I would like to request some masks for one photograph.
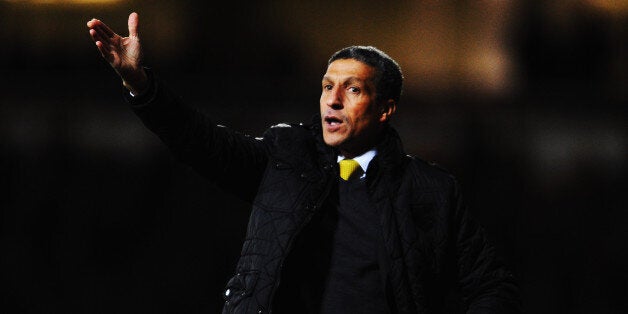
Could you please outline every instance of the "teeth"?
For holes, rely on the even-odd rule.
[[[342,124],[342,120],[335,118],[331,117],[327,117],[326,119],[325,117],[325,123],[330,126],[337,126],[341,124]]]

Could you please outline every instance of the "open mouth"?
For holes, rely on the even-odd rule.
[[[331,126],[336,126],[342,123],[342,120],[338,118],[332,116],[328,116],[324,118],[325,123]]]

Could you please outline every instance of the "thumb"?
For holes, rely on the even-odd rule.
[[[138,35],[138,31],[137,33],[139,21],[139,17],[137,13],[134,12],[129,15],[128,22],[129,37],[137,37]]]

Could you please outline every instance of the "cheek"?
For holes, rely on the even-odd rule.
[[[373,128],[375,124],[376,126],[377,117],[368,115],[370,113],[364,113],[364,114],[360,116],[354,120],[352,125],[354,129],[355,132],[365,132],[363,131]]]
[[[363,125],[367,123],[368,119],[367,112],[362,111],[360,112],[353,112],[353,114],[347,118],[352,126],[355,128],[359,128]]]

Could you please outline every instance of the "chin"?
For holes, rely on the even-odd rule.
[[[335,137],[336,136],[329,135],[325,135],[324,133],[323,137],[325,144],[332,147],[338,147],[343,143],[344,139]]]

